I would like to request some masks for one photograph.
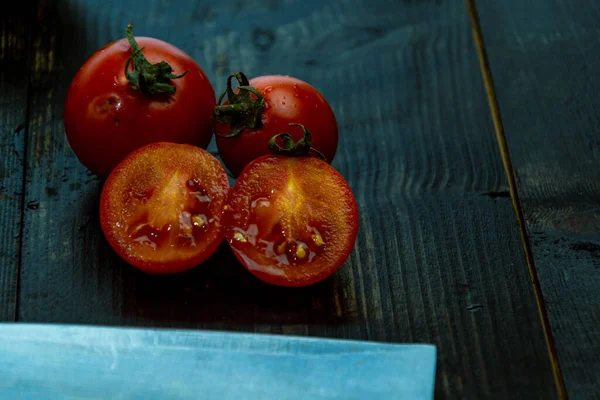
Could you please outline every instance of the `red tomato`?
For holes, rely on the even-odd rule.
[[[247,164],[259,157],[270,153],[267,144],[270,138],[289,129],[290,122],[304,125],[312,134],[312,146],[323,154],[330,164],[336,153],[338,142],[338,129],[334,112],[323,96],[312,86],[305,82],[289,76],[262,76],[250,80],[249,84],[257,90],[265,98],[264,109],[258,116],[255,129],[246,128],[238,136],[227,138],[217,136],[216,141],[221,158],[233,175],[238,176]],[[228,135],[232,126],[216,122],[215,131],[218,135]],[[214,118],[218,121],[226,120],[231,114],[224,110],[224,118],[216,114]],[[302,137],[301,131],[290,132],[295,141]],[[252,94],[253,100],[258,97]],[[218,106],[216,112],[220,111]],[[231,99],[226,104],[231,103]]]
[[[350,188],[342,176],[324,161],[310,157],[263,156],[248,165],[230,191],[228,199],[228,209],[225,214],[226,237],[236,256],[251,273],[269,283],[282,286],[303,286],[315,283],[327,277],[337,270],[350,254],[356,239],[358,227],[358,214],[356,202]]]
[[[136,150],[114,169],[108,178],[102,192],[100,204],[100,217],[102,230],[113,249],[130,264],[148,273],[172,273],[186,270],[198,265],[212,255],[224,238],[222,223],[222,214],[229,187],[226,173],[217,159],[204,150],[190,145],[167,143],[154,143]]]
[[[75,76],[68,91],[64,112],[65,131],[70,144],[80,161],[94,173],[104,177],[133,150],[150,143],[163,141],[192,144],[203,148],[207,147],[212,135],[210,119],[215,105],[214,89],[202,70],[190,56],[168,43],[153,38],[137,37],[136,41],[143,50],[143,54],[151,64],[165,60],[172,68],[174,74],[188,73],[179,79],[166,77],[165,84],[174,88],[175,93],[150,94],[141,89],[135,89],[125,74],[125,65],[133,50],[126,39],[115,41],[100,49],[88,59]]]

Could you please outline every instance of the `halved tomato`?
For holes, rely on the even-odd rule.
[[[229,187],[226,173],[217,159],[203,149],[185,144],[155,143],[138,149],[123,160],[109,176],[103,189],[100,204],[100,218],[103,231],[112,248],[128,263],[148,273],[172,273],[187,270],[200,264],[213,254],[223,239],[222,214]]]
[[[358,214],[356,202],[351,190],[344,178],[332,167],[324,161],[311,157],[292,157],[273,155],[258,158],[246,167],[229,193],[228,208],[225,214],[226,237],[236,256],[251,273],[269,283],[282,286],[303,286],[315,283],[329,276],[339,268],[349,255],[355,243],[358,227]]]

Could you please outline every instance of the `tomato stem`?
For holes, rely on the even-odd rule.
[[[318,150],[312,147],[311,146],[312,139],[310,133],[304,125],[295,123],[290,123],[289,126],[298,126],[303,129],[304,135],[298,142],[294,142],[292,136],[287,132],[283,132],[274,136],[269,140],[268,145],[269,149],[275,154],[297,157],[307,156],[312,152],[316,154],[318,158],[327,161],[326,157]],[[279,146],[278,139],[281,139],[283,146]]]
[[[179,75],[174,75],[172,67],[167,62],[163,61],[156,64],[151,64],[142,53],[143,48],[140,48],[135,39],[132,32],[132,23],[128,23],[126,31],[126,37],[131,47],[132,52],[131,56],[127,59],[125,66],[125,75],[133,89],[138,90],[145,94],[172,94],[176,92],[176,86],[170,81],[173,79],[179,79],[186,75],[188,70]],[[133,63],[133,71],[128,67]]]
[[[243,107],[239,104],[225,104],[227,105],[222,105],[218,107],[219,108],[214,110],[214,114],[217,116],[229,116],[238,114],[244,111]]]
[[[238,72],[229,76],[227,80],[227,88],[221,95],[214,110],[212,119],[213,131],[217,137],[232,138],[241,134],[244,129],[259,129],[262,125],[262,114],[265,104],[264,96],[255,88],[249,85],[249,80],[243,72]],[[223,135],[216,132],[215,127],[216,122],[230,126],[229,134]],[[236,94],[232,87],[232,80],[234,77],[238,82],[238,90]],[[228,104],[221,104],[226,95]]]

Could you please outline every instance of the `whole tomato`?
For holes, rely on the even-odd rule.
[[[289,123],[302,124],[312,133],[312,147],[323,154],[327,162],[331,163],[336,153],[338,142],[338,126],[333,110],[324,97],[311,85],[301,80],[287,76],[262,76],[250,80],[242,73],[238,72],[228,78],[227,89],[219,99],[218,104],[227,94],[227,101],[222,105],[217,105],[213,116],[215,125],[216,143],[222,160],[233,175],[238,176],[246,165],[260,156],[270,154],[268,143],[272,137],[288,129]],[[231,82],[235,76],[240,87],[234,92]],[[294,140],[302,139],[301,130],[291,134]]]
[[[90,170],[96,174],[104,177],[131,152],[147,144],[164,141],[190,144],[206,148],[212,136],[211,117],[215,104],[214,90],[206,75],[191,57],[173,45],[157,39],[142,37],[133,38],[131,23],[126,30],[127,38],[113,42],[100,49],[85,62],[72,81],[66,99],[64,111],[64,122],[67,138],[78,159]]]

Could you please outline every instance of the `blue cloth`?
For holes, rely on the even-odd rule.
[[[433,395],[436,349],[430,345],[413,345],[303,338],[283,336],[196,331],[18,324],[0,324],[0,398],[42,398],[46,399],[95,398],[126,399],[275,399],[279,400],[296,399],[431,399]]]

